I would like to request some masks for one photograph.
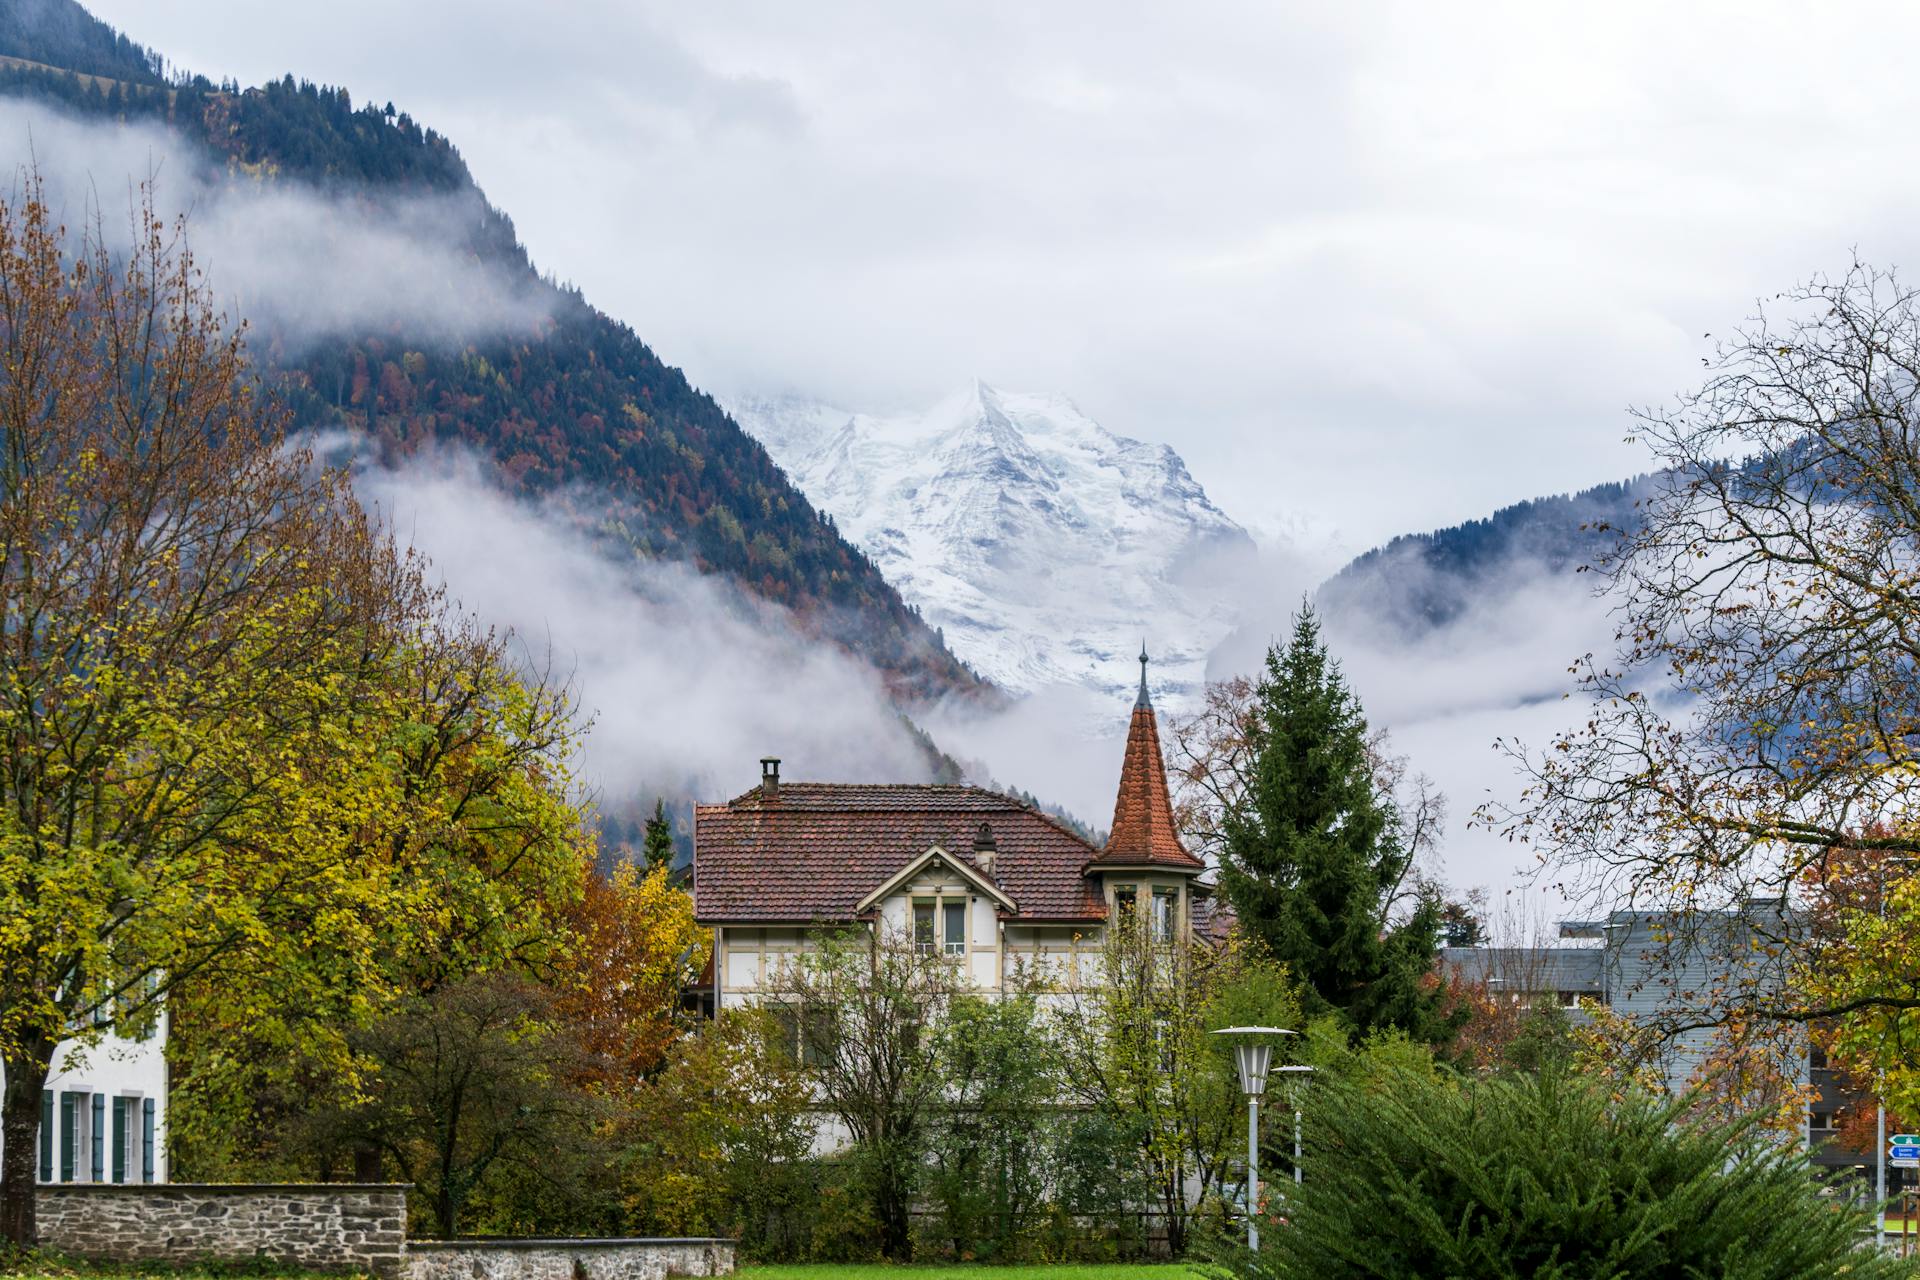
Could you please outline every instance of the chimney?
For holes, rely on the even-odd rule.
[[[994,877],[997,854],[997,846],[989,825],[982,821],[975,836],[973,847],[974,858],[981,871],[990,879]]]
[[[779,757],[763,757],[760,762],[762,770],[761,782],[762,803],[776,803],[779,797]]]

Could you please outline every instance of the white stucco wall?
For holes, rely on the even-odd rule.
[[[165,1050],[168,1020],[163,1012],[155,1031],[144,1040],[133,1041],[109,1034],[90,1044],[71,1040],[62,1042],[56,1049],[45,1090],[51,1097],[54,1133],[50,1181],[63,1181],[62,1149],[68,1135],[63,1121],[70,1113],[74,1120],[72,1182],[114,1181],[114,1098],[127,1100],[124,1110],[130,1129],[125,1135],[123,1182],[143,1181],[144,1119],[141,1104],[150,1098],[154,1103],[153,1182],[168,1181],[165,1136],[168,1084]],[[94,1178],[94,1096],[103,1098],[100,1114],[105,1126],[100,1135],[100,1178]],[[67,1094],[76,1098],[70,1109],[62,1104]]]

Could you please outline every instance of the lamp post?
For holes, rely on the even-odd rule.
[[[1296,1185],[1302,1182],[1302,1168],[1301,1164],[1302,1148],[1301,1109],[1299,1104],[1298,1085],[1291,1090],[1294,1114],[1293,1172]],[[1314,1067],[1305,1065],[1289,1065],[1275,1068],[1276,1072],[1302,1076],[1314,1072]]]
[[[1264,1037],[1297,1035],[1294,1031],[1275,1027],[1241,1026],[1216,1030],[1213,1034],[1248,1038],[1234,1044],[1236,1064],[1242,1088],[1248,1099],[1248,1169],[1246,1183],[1246,1205],[1249,1249],[1258,1251],[1259,1243],[1257,1212],[1258,1200],[1258,1111],[1270,1066],[1272,1046]]]

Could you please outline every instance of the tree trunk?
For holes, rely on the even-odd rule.
[[[911,1260],[912,1247],[911,1230],[911,1184],[907,1171],[899,1167],[899,1155],[890,1151],[876,1163],[876,1208],[882,1230],[882,1252],[887,1261],[903,1263]]]
[[[40,1036],[32,1036],[4,1060],[5,1082],[4,1097],[0,1099],[0,1242],[22,1250],[37,1245],[35,1195],[41,1101],[55,1043]]]
[[[382,1149],[370,1143],[356,1145],[353,1152],[353,1179],[355,1183],[382,1183],[386,1181]]]

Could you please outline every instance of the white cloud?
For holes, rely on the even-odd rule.
[[[1756,298],[1859,252],[1882,263],[1912,258],[1920,170],[1901,164],[1920,94],[1909,65],[1920,11],[1882,2],[1833,11],[1786,4],[1334,6],[1219,0],[1190,5],[885,3],[689,5],[582,0],[527,13],[500,0],[269,6],[246,0],[95,0],[94,10],[187,67],[255,82],[290,70],[396,104],[451,136],[545,267],[574,282],[702,384],[732,391],[795,391],[876,410],[922,403],[972,372],[1007,385],[1061,389],[1113,431],[1175,445],[1212,497],[1241,524],[1347,550],[1645,469],[1622,410],[1690,383],[1708,330],[1724,331]],[[1349,664],[1371,710],[1454,795],[1457,824],[1483,789],[1517,785],[1487,744],[1499,733],[1544,738],[1562,703],[1529,701],[1609,630],[1544,588],[1406,651],[1359,636]],[[1103,820],[1111,783],[1036,732],[1007,732],[994,771]],[[1458,831],[1450,858],[1457,880],[1525,861],[1513,849]],[[1280,615],[1300,594],[1291,573],[1263,591]]]
[[[675,562],[616,562],[578,531],[592,498],[540,508],[513,500],[484,480],[481,466],[457,454],[424,458],[397,472],[370,466],[355,477],[362,498],[381,512],[401,539],[423,550],[459,605],[492,625],[513,630],[531,662],[572,678],[583,712],[594,720],[582,755],[585,773],[610,807],[645,804],[656,794],[712,801],[743,792],[757,781],[760,756],[782,756],[784,776],[811,781],[925,781],[927,770],[871,671],[849,656],[800,634],[785,614]]]
[[[417,342],[453,343],[503,332],[531,330],[548,314],[550,297],[529,273],[481,261],[465,248],[487,212],[474,193],[373,198],[364,193],[328,192],[293,180],[226,180],[215,158],[163,126],[145,123],[123,125],[84,121],[38,103],[0,98],[0,171],[14,181],[30,166],[42,177],[52,209],[72,228],[97,215],[112,243],[125,245],[139,185],[151,179],[157,211],[168,220],[187,214],[187,241],[222,306],[285,343],[296,346],[322,336],[393,328]]]
[[[1315,5],[1216,0],[1190,5],[885,3],[689,5],[578,0],[527,14],[502,0],[343,1],[324,10],[226,0],[100,0],[95,10],[186,65],[256,81],[289,69],[397,104],[452,135],[547,268],[576,283],[704,385],[727,391],[797,391],[878,411],[923,403],[972,372],[1004,385],[1062,390],[1116,432],[1175,444],[1222,507],[1246,526],[1339,530],[1348,549],[1639,470],[1621,410],[1687,383],[1705,330],[1724,328],[1754,298],[1861,251],[1884,262],[1910,253],[1920,173],[1899,164],[1920,91],[1906,64],[1920,12],[1883,3],[1834,12],[1787,5]]]

